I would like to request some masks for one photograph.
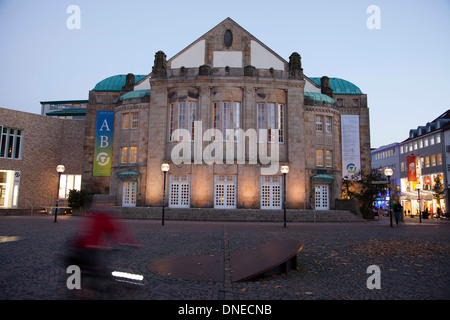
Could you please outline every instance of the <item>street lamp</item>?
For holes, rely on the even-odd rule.
[[[422,215],[421,208],[420,203],[421,205],[420,198],[420,191],[422,188],[421,184],[417,184],[415,188],[417,190],[418,194],[419,210],[419,221],[421,224],[422,220],[421,222],[422,218],[421,220]]]
[[[281,166],[281,171],[283,174],[283,201],[284,219],[284,228],[286,228],[286,175],[289,171],[289,168],[286,164],[285,166]]]
[[[55,215],[54,219],[54,223],[58,222],[57,221],[58,204],[59,196],[60,183],[61,175],[65,170],[65,166],[63,165],[59,165],[56,167],[56,171],[59,173],[58,182],[57,195],[56,200]]]
[[[164,226],[164,222],[165,204],[165,200],[166,178],[166,174],[169,170],[170,168],[169,164],[165,163],[164,162],[161,166],[161,170],[163,171],[164,175],[163,192],[163,199],[162,216],[162,226]]]
[[[387,176],[388,180],[389,198],[388,206],[390,219],[390,226],[393,227],[392,216],[390,203],[391,201],[391,192],[390,177],[392,176],[393,172],[394,171],[390,168],[386,168],[384,171],[384,174]]]

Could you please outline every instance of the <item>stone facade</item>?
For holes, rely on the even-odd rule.
[[[161,163],[171,164],[167,178],[167,202],[170,207],[175,203],[171,197],[179,196],[184,207],[197,208],[217,208],[221,196],[233,194],[234,199],[230,208],[245,209],[261,209],[266,198],[274,202],[267,206],[281,208],[283,176],[279,168],[283,165],[289,165],[289,172],[286,176],[286,204],[290,209],[334,208],[336,199],[341,198],[342,180],[341,144],[341,114],[359,115],[360,129],[361,164],[363,169],[370,169],[370,143],[369,114],[366,95],[360,93],[344,94],[334,93],[330,86],[330,79],[323,77],[320,85],[303,75],[300,54],[294,52],[287,62],[232,20],[228,18],[168,61],[163,51],[156,52],[152,73],[135,79],[134,88],[129,77],[123,87],[90,91],[87,111],[83,160],[83,188],[101,190],[116,196],[119,205],[123,205],[130,186],[135,189],[131,206],[161,207],[163,200],[164,175],[161,170]],[[110,177],[92,177],[96,118],[98,110],[110,110],[115,111],[113,161]],[[264,129],[278,133],[278,139],[252,146],[244,136],[244,158],[238,158],[239,144],[229,138],[222,148],[223,156],[217,161],[218,148],[208,154],[218,136],[208,136],[209,129],[241,129],[246,134],[253,129],[257,134]],[[274,146],[279,152],[275,171],[267,175],[262,172],[273,164],[260,157],[262,153],[273,156]],[[189,140],[173,137],[174,129],[186,129],[195,139]],[[181,144],[185,143],[181,163],[174,161]],[[319,192],[327,192],[319,206],[317,199]],[[231,160],[227,156],[227,150],[234,150]],[[195,132],[194,123],[201,123],[201,128]],[[210,164],[205,154],[216,159]],[[130,127],[132,119],[137,119],[135,127]],[[219,179],[225,179],[223,185],[217,187]],[[323,119],[321,128],[317,119]],[[312,89],[315,94],[306,96]]]

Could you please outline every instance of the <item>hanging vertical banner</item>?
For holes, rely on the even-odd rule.
[[[360,151],[360,142],[359,119],[359,115],[342,115],[341,118],[342,151],[342,175],[344,180],[350,180],[353,175],[356,180],[360,180],[360,176],[355,176],[360,172],[361,168]]]
[[[97,111],[96,131],[95,138],[94,164],[93,171],[93,176],[110,176],[110,173],[112,161],[113,135],[114,123],[114,111]]]
[[[415,156],[407,156],[407,167],[408,177],[408,181],[417,181],[416,168],[415,160]]]

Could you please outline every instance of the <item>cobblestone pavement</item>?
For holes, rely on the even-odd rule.
[[[143,285],[119,284],[110,291],[109,299],[194,300],[366,300],[448,300],[450,296],[449,253],[450,222],[431,220],[406,219],[398,228],[390,228],[388,218],[381,221],[372,221],[349,223],[289,223],[286,229],[279,223],[195,222],[167,221],[162,227],[160,221],[144,220],[122,220],[143,246],[139,248],[112,252],[109,263],[118,270],[143,275]],[[0,300],[74,299],[73,291],[66,288],[66,281],[69,276],[60,258],[65,254],[67,240],[76,233],[82,218],[76,217],[60,216],[56,224],[50,216],[30,217],[0,217]],[[146,267],[149,262],[163,258],[193,254],[224,255],[225,260],[234,251],[284,239],[300,239],[303,243],[303,249],[298,255],[298,270],[285,274],[273,276],[251,282],[231,283],[226,276],[223,283],[191,281],[166,277],[149,272]],[[380,268],[381,289],[367,289],[367,280],[372,274],[366,272],[369,265],[376,265]]]

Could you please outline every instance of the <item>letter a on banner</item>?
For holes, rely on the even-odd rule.
[[[113,139],[114,117],[114,111],[97,111],[96,131],[95,138],[94,164],[93,171],[93,176],[110,176],[110,173],[112,161],[112,143]]]

